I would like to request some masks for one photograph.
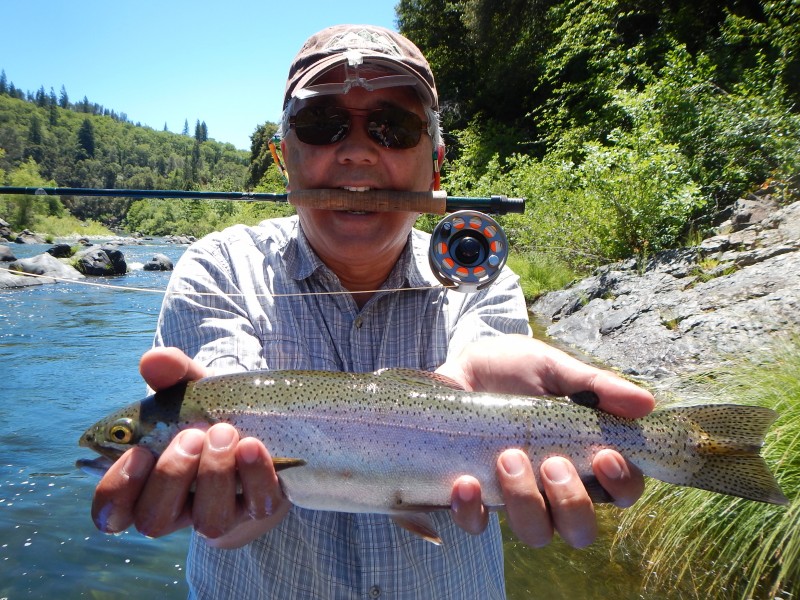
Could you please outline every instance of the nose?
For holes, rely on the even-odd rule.
[[[337,158],[341,164],[374,164],[379,160],[380,152],[380,147],[367,133],[366,123],[367,115],[350,113],[351,122],[350,129],[346,137],[336,144]]]

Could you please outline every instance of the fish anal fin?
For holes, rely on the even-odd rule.
[[[464,387],[456,381],[444,375],[438,373],[413,369],[397,368],[387,368],[376,371],[376,375],[383,378],[389,378],[397,380],[407,384],[413,384],[447,388],[459,391],[464,391]]]
[[[305,460],[297,458],[281,457],[273,457],[273,465],[276,472],[290,468],[303,466],[307,464]]]
[[[435,528],[429,514],[422,512],[404,512],[391,514],[391,517],[398,526],[436,545],[442,545],[442,541]]]

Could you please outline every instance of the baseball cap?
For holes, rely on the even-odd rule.
[[[291,64],[285,90],[284,108],[291,98],[306,98],[319,95],[347,93],[353,87],[362,87],[369,90],[401,86],[414,86],[423,103],[428,107],[438,110],[438,97],[432,72],[428,63],[421,51],[409,40],[396,32],[379,26],[346,24],[329,27],[311,36],[305,43]],[[345,72],[344,82],[339,83],[314,84],[323,74],[339,66],[344,66]],[[362,66],[378,66],[393,74],[363,77]]]

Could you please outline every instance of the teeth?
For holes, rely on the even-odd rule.
[[[363,192],[368,191],[371,189],[367,186],[362,186],[358,187],[350,186],[345,186],[341,189],[344,189],[348,191],[357,192]]]

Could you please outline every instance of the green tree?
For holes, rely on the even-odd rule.
[[[70,107],[69,98],[66,90],[64,85],[61,86],[58,105],[63,109],[67,109]]]
[[[270,142],[276,133],[278,128],[277,124],[268,122],[257,127],[255,131],[251,136],[251,143],[248,181],[250,185],[257,186],[274,162],[269,146]]]
[[[77,135],[79,150],[79,158],[94,158],[96,146],[95,137],[95,131],[91,119],[86,118],[81,125]]]

